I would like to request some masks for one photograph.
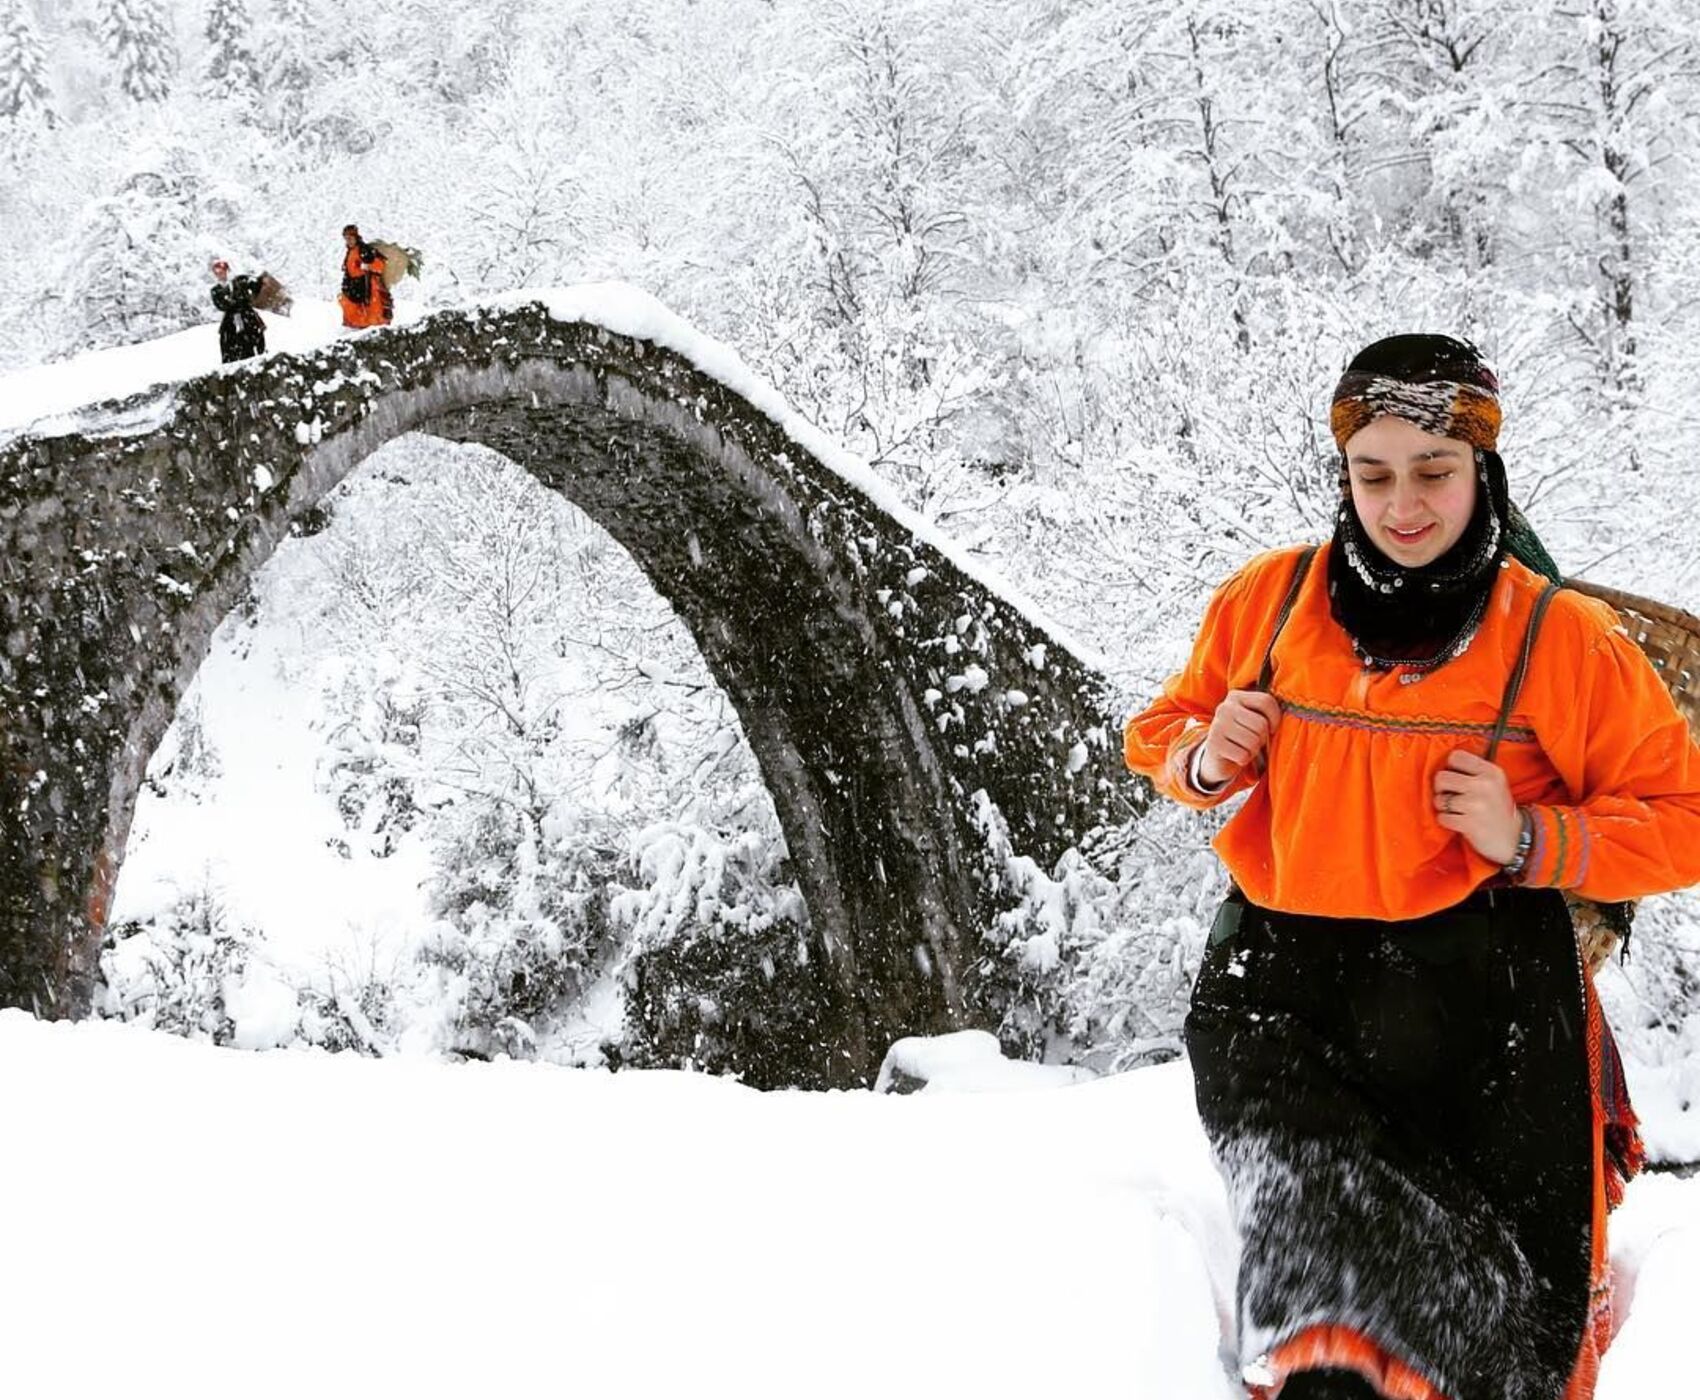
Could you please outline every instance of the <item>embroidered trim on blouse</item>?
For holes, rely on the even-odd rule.
[[[1358,729],[1381,733],[1410,733],[1432,735],[1456,735],[1466,737],[1488,737],[1493,733],[1494,723],[1474,723],[1465,721],[1419,717],[1395,717],[1355,711],[1335,710],[1303,704],[1283,697],[1277,697],[1283,710],[1319,724]],[[1510,743],[1534,743],[1537,737],[1531,728],[1511,726],[1506,729],[1502,741]]]

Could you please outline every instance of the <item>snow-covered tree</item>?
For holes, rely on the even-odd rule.
[[[270,10],[281,31],[294,32],[300,35],[315,22],[315,0],[272,0]]]
[[[1416,256],[1445,258],[1465,276],[1495,263],[1503,221],[1498,208],[1515,144],[1514,132],[1500,117],[1518,79],[1510,45],[1516,22],[1503,7],[1483,0],[1388,0],[1369,11],[1357,58],[1380,90],[1382,121],[1378,153],[1388,177],[1381,187],[1399,201],[1407,245]]]
[[[207,46],[204,77],[207,90],[216,97],[249,99],[259,91],[261,74],[251,49],[252,28],[244,0],[211,0],[205,30]]]
[[[258,66],[262,76],[262,92],[271,109],[276,127],[286,136],[294,136],[300,129],[309,92],[318,76],[314,62],[318,31],[312,0],[275,0],[267,23],[263,18],[254,35],[260,52]]]
[[[39,122],[51,123],[54,117],[53,103],[47,77],[45,49],[31,13],[30,0],[0,0],[0,118],[19,123]]]
[[[169,21],[160,0],[101,0],[98,15],[99,34],[107,56],[112,63],[120,90],[134,102],[161,102],[168,96],[176,63],[176,50]]]
[[[73,310],[78,339],[85,345],[128,343],[180,329],[207,318],[205,263],[199,250],[205,185],[195,151],[169,138],[157,143],[138,143],[116,177],[115,187],[91,200],[82,210],[62,248],[53,286],[54,296]]]
[[[574,115],[564,93],[559,67],[551,62],[532,60],[513,66],[501,88],[476,108],[470,120],[471,130],[492,155],[465,190],[467,221],[474,233],[476,250],[472,286],[494,289],[562,283],[570,247],[581,237],[580,193],[572,128]]]
[[[1565,262],[1590,293],[1570,311],[1571,325],[1597,362],[1606,387],[1619,396],[1639,389],[1638,334],[1649,313],[1656,262],[1650,254],[1669,208],[1660,186],[1683,163],[1692,174],[1692,123],[1700,113],[1695,86],[1695,60],[1700,54],[1687,20],[1648,0],[1573,0],[1557,9],[1551,34],[1554,53],[1530,99],[1531,123],[1557,187],[1571,193],[1568,202],[1579,215],[1559,224],[1571,230]]]

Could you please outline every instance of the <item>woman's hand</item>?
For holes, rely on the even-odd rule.
[[[1438,822],[1442,827],[1461,834],[1480,855],[1500,867],[1508,864],[1515,858],[1522,820],[1503,770],[1493,762],[1465,750],[1454,750],[1434,780],[1434,799]]]
[[[1227,783],[1264,751],[1281,719],[1280,705],[1268,692],[1237,690],[1230,691],[1215,711],[1202,746],[1198,774],[1203,783],[1213,788]]]

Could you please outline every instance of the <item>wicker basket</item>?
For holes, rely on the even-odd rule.
[[[1630,637],[1638,644],[1663,679],[1691,730],[1700,737],[1700,619],[1680,610],[1644,598],[1575,579],[1566,579],[1563,586],[1609,603],[1619,614]],[[1621,937],[1599,905],[1571,896],[1569,902],[1583,956],[1590,970],[1597,970],[1617,947]]]

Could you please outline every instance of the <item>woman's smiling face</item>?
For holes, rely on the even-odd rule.
[[[1461,538],[1474,512],[1478,484],[1473,447],[1465,441],[1429,434],[1403,418],[1383,414],[1350,437],[1345,448],[1353,507],[1368,538],[1394,563],[1414,569],[1438,559]]]

